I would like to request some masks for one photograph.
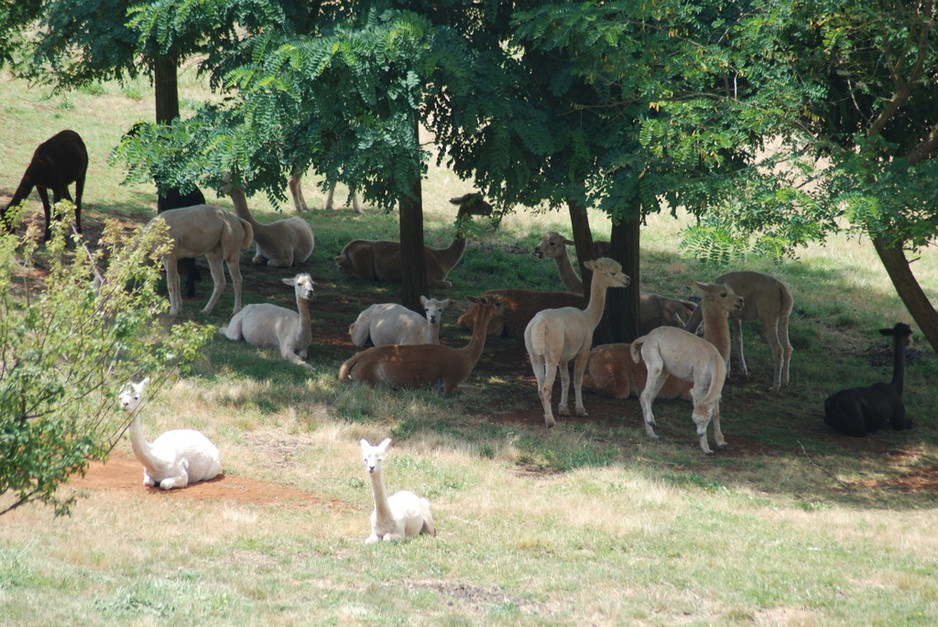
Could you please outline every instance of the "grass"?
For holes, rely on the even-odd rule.
[[[727,387],[723,409],[729,451],[707,459],[698,451],[686,402],[657,403],[660,441],[646,438],[635,399],[608,404],[586,397],[594,421],[563,420],[556,430],[544,430],[532,385],[485,359],[470,381],[477,388],[449,399],[428,391],[397,392],[338,384],[335,374],[349,347],[314,341],[319,330],[347,325],[351,314],[371,302],[396,299],[395,288],[340,278],[330,260],[346,241],[357,236],[396,237],[394,215],[314,211],[309,215],[318,246],[308,267],[318,284],[309,372],[289,365],[272,352],[215,338],[198,364],[144,410],[147,433],[188,425],[206,432],[223,451],[227,484],[234,493],[240,481],[257,481],[266,498],[197,498],[200,486],[163,495],[144,490],[136,473],[127,486],[78,488],[82,497],[70,518],[53,519],[48,509],[27,508],[3,517],[0,544],[0,613],[8,624],[160,624],[168,621],[219,624],[735,624],[934,624],[938,620],[935,473],[938,462],[934,385],[938,364],[929,348],[920,345],[908,370],[907,401],[916,429],[853,441],[832,437],[821,422],[822,399],[833,390],[889,377],[888,344],[875,330],[908,318],[868,242],[841,236],[799,252],[799,258],[779,265],[753,258],[746,266],[779,275],[794,291],[792,388],[781,395],[767,392],[771,359],[756,327],[747,326],[747,355],[757,379]],[[91,154],[84,223],[93,230],[107,216],[141,223],[156,211],[152,186],[121,186],[122,171],[107,162],[107,153],[133,121],[151,117],[151,94],[144,84],[125,89],[109,84],[59,97],[2,76],[0,203],[8,201],[36,144],[67,126],[83,134]],[[528,253],[547,228],[570,232],[563,211],[506,215],[499,226],[482,225],[485,245],[474,243],[452,275],[451,299],[507,285],[560,289],[553,265]],[[372,496],[358,456],[358,438],[395,438],[385,473],[390,490],[408,488],[432,499],[439,536],[365,547]],[[689,281],[721,273],[677,254],[677,233],[688,217],[653,216],[642,234],[643,283],[648,290],[689,297]],[[435,166],[425,186],[427,237],[432,244],[446,244],[453,210],[446,200],[470,188]],[[245,302],[291,302],[277,275],[245,263]],[[216,326],[226,323],[232,303],[229,289],[211,317],[198,316],[209,287],[202,284],[197,301],[185,302],[185,315]],[[938,301],[938,263],[928,250],[913,268],[933,302]],[[448,311],[441,336],[455,346],[467,340]],[[511,355],[520,345],[492,338],[485,355]],[[258,196],[251,205],[261,219],[277,219],[277,208]],[[608,237],[609,222],[592,215],[596,237]],[[183,75],[188,101],[197,101],[200,86]],[[320,208],[325,199],[306,182],[307,199]],[[40,211],[34,194],[28,212]]]

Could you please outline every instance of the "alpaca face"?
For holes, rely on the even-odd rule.
[[[430,324],[439,324],[442,318],[442,315],[450,303],[450,299],[445,299],[441,300],[437,299],[429,299],[421,295],[421,302],[424,307],[424,310],[426,318]]]
[[[314,283],[311,277],[308,273],[297,274],[297,277],[282,279],[282,282],[288,285],[294,286],[296,296],[301,299],[310,300],[312,299],[314,292]]]
[[[549,231],[542,236],[541,243],[535,247],[534,254],[540,258],[547,258],[556,259],[566,254],[566,246],[575,243],[565,238],[559,233],[555,231]]]
[[[122,409],[128,413],[132,412],[139,407],[147,383],[149,379],[147,378],[138,383],[131,382],[119,393],[119,401]]]
[[[381,471],[381,463],[385,458],[387,449],[391,442],[390,438],[383,440],[378,446],[373,446],[365,439],[360,440],[361,451],[366,470],[370,474]]]

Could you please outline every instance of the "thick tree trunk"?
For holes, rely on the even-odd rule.
[[[874,237],[872,242],[897,292],[910,314],[933,349],[938,353],[938,313],[930,302],[913,274],[900,244],[890,244],[881,238]]]
[[[402,195],[399,200],[400,220],[400,238],[402,258],[401,299],[403,305],[420,313],[424,312],[419,299],[421,295],[429,295],[425,254],[424,249],[424,230],[422,210],[422,182],[418,174],[409,193]],[[419,140],[417,121],[414,125],[415,141]]]
[[[631,278],[627,288],[610,290],[607,300],[607,313],[615,342],[630,342],[639,336],[640,257],[640,219],[614,221],[611,234],[611,257],[622,264],[623,272]]]
[[[570,216],[572,229],[580,272],[583,282],[585,295],[589,299],[592,273],[583,265],[585,261],[593,259],[593,240],[586,208],[575,201],[571,200],[567,203]],[[594,332],[593,341],[594,345],[614,342],[614,335],[609,316],[608,298],[612,295],[610,290],[607,294],[607,305],[602,319]]]
[[[171,125],[174,120],[179,117],[179,105],[177,75],[177,58],[160,56],[155,58],[153,67],[154,71],[155,117],[158,124]]]

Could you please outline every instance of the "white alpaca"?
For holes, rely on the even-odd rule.
[[[242,339],[255,346],[264,347],[278,347],[284,359],[296,364],[309,367],[305,362],[311,340],[311,322],[308,301],[313,297],[314,283],[309,274],[301,273],[292,278],[281,279],[283,283],[294,287],[297,307],[295,311],[269,303],[254,304],[248,305],[233,317],[226,327],[218,330],[233,342]]]
[[[387,494],[382,473],[382,464],[392,439],[388,438],[374,447],[365,439],[360,440],[361,450],[366,469],[371,479],[375,506],[370,518],[372,533],[366,540],[366,544],[382,540],[398,540],[424,533],[431,535],[436,535],[428,500],[406,490],[399,491],[390,497]]]
[[[450,299],[430,299],[422,295],[420,299],[425,311],[425,317],[399,304],[388,303],[372,305],[360,313],[356,320],[349,328],[349,333],[354,344],[359,347],[365,347],[370,339],[374,346],[390,345],[439,344],[439,335],[442,315],[450,303]]]
[[[608,287],[627,287],[630,281],[629,277],[622,273],[620,263],[608,258],[600,258],[583,264],[593,272],[589,303],[585,310],[574,307],[542,310],[533,317],[524,332],[524,341],[537,382],[546,425],[552,428],[556,423],[552,413],[551,398],[553,385],[558,367],[561,374],[561,398],[558,411],[561,415],[569,415],[568,390],[570,381],[569,362],[574,359],[574,378],[575,410],[577,416],[588,416],[582,401],[582,379],[589,357],[593,334],[603,315]]]
[[[253,263],[279,267],[288,267],[305,262],[311,255],[315,246],[314,234],[309,224],[303,218],[293,217],[266,224],[257,222],[249,211],[244,190],[230,185],[225,188],[232,200],[237,215],[252,225],[256,249]]]
[[[719,405],[726,376],[725,361],[716,347],[710,342],[679,328],[666,326],[657,328],[646,335],[638,338],[631,344],[631,355],[634,361],[644,360],[647,370],[647,381],[640,398],[647,435],[657,438],[652,427],[656,424],[652,409],[652,403],[669,374],[694,383],[691,393],[693,400],[692,419],[696,425],[701,449],[706,455],[714,454],[707,443],[707,428],[713,418],[715,440],[718,447],[727,446],[720,427],[719,418]]]
[[[188,484],[211,479],[222,473],[220,454],[216,446],[201,432],[190,429],[171,430],[164,433],[151,444],[146,441],[141,428],[138,414],[134,417],[130,431],[131,444],[136,458],[144,467],[143,483],[147,486],[158,486],[164,490],[186,487]],[[139,383],[131,383],[120,392],[120,403],[125,412],[132,413],[139,407],[148,379],[145,379]]]

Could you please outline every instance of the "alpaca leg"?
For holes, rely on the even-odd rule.
[[[782,354],[781,378],[780,379],[781,385],[788,386],[790,381],[789,376],[790,360],[793,348],[790,342],[789,333],[789,316],[785,315],[781,315],[777,323],[778,333]]]
[[[51,238],[51,228],[50,224],[51,214],[51,206],[46,188],[37,185],[36,189],[42,203],[45,221],[44,240],[47,241]]]
[[[573,381],[575,400],[576,415],[584,417],[588,415],[583,402],[582,393],[582,387],[584,374],[589,360],[589,350],[587,349],[576,356],[574,363],[574,374]]]
[[[648,375],[645,387],[640,396],[640,404],[642,409],[646,432],[651,438],[657,439],[659,437],[655,433],[653,427],[656,423],[652,408],[652,402],[657,396],[667,377],[667,374],[660,365],[653,366],[648,363]]]
[[[712,421],[714,432],[714,437],[716,444],[720,449],[728,446],[721,429],[721,421],[720,423],[721,416],[720,405],[719,402],[714,405],[712,413]]]
[[[180,313],[182,300],[180,288],[180,281],[178,271],[178,263],[176,258],[171,255],[164,256],[164,266],[166,271],[167,289],[170,302],[170,315],[175,316]]]
[[[242,276],[240,272],[239,261],[240,251],[236,251],[232,257],[226,259],[226,264],[232,279],[234,294],[233,314],[239,312],[242,307],[241,303],[242,291]],[[224,280],[224,275],[221,276]],[[223,281],[222,286],[225,286]]]
[[[777,391],[781,388],[784,351],[780,339],[778,326],[780,320],[767,320],[763,322],[764,331],[773,357],[773,382],[771,388],[772,391]]]
[[[76,179],[76,189],[74,205],[75,205],[75,216],[76,230],[78,233],[82,233],[81,220],[81,205],[86,174],[82,172]]]
[[[707,429],[711,419],[712,407],[702,406],[698,406],[695,399],[694,406],[692,415],[692,419],[696,426],[696,430],[699,437],[699,443],[702,451],[708,455],[712,455],[713,453],[709,446],[707,439]]]
[[[163,490],[169,490],[175,488],[182,488],[188,486],[188,476],[184,471],[179,475],[164,479],[160,482],[159,487]]]
[[[225,274],[223,268],[223,261],[220,252],[209,252],[206,256],[209,266],[213,282],[213,291],[208,302],[202,310],[202,314],[209,314],[214,308],[226,284]],[[177,278],[177,287],[178,285],[178,276]]]
[[[302,187],[302,172],[292,172],[288,180],[288,185],[294,204],[295,210],[300,213],[304,213],[309,211],[308,207],[303,194]]]
[[[542,406],[546,427],[552,427],[556,425],[552,410],[551,396],[553,384],[556,374],[556,365],[548,363],[540,356],[532,360],[532,364],[538,384],[538,393],[542,403]]]
[[[743,347],[742,321],[737,318],[729,320],[732,322],[737,364],[740,370],[740,376],[744,377],[748,377],[749,373],[745,359]],[[727,362],[727,377],[730,373],[730,359]]]
[[[571,412],[569,408],[569,396],[570,380],[569,363],[560,363],[558,366],[560,371],[561,379],[561,396],[558,408],[558,412],[560,415],[569,416]]]

